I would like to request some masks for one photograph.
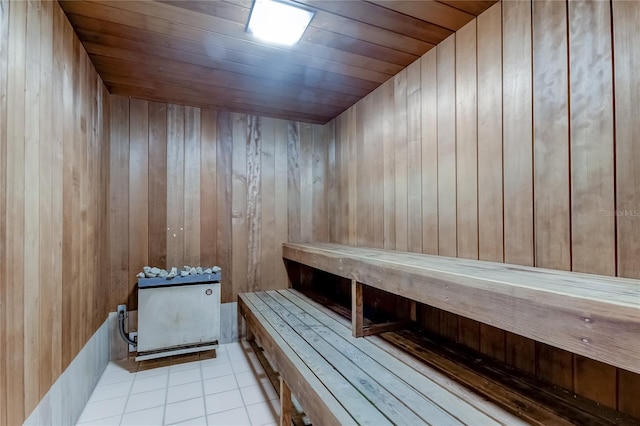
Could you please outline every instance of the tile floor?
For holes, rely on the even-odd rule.
[[[109,363],[76,425],[166,425],[177,424],[200,425],[269,425],[277,423],[279,414],[279,401],[275,392],[256,356],[246,342],[220,345],[215,358],[195,355],[138,363],[128,360]]]

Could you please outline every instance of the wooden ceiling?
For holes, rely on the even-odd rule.
[[[100,75],[111,93],[152,100],[256,114],[322,124],[329,121],[404,68],[498,0],[417,0],[411,1],[297,0],[317,11],[301,42],[291,48],[264,44],[245,31],[253,0],[120,1],[116,0],[88,1],[59,1]]]

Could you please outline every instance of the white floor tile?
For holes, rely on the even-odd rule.
[[[98,386],[117,383],[132,382],[135,377],[135,374],[125,370],[114,370],[112,371],[105,371],[99,381]]]
[[[278,420],[279,401],[275,392],[252,350],[238,343],[219,345],[216,358],[169,366],[164,366],[137,372],[138,365],[132,359],[109,363],[94,392],[95,396],[85,408],[78,425],[100,425],[109,426],[121,424],[132,425],[166,425],[179,423],[197,425],[234,425],[269,424]]]
[[[158,389],[158,390],[135,394],[131,395],[128,400],[125,410],[125,413],[130,413],[136,411],[145,410],[151,408],[165,405],[166,397],[166,389]]]
[[[169,387],[174,386],[192,382],[201,381],[202,379],[200,368],[183,371],[170,372],[169,379]]]
[[[141,426],[146,425],[157,426],[163,424],[164,406],[153,408],[134,412],[123,415],[121,425],[134,426]]]
[[[204,391],[206,395],[227,391],[239,388],[234,375],[226,375],[228,376],[219,377],[207,380],[204,381]]]
[[[128,396],[129,392],[131,388],[131,381],[126,381],[128,382],[110,384],[100,385],[96,386],[90,398],[90,402],[94,402],[119,397]]]
[[[201,417],[205,415],[204,398],[196,398],[190,400],[169,404],[165,407],[165,424],[177,423],[191,419]]]
[[[220,377],[233,374],[233,371],[228,363],[221,365],[203,366],[202,371],[202,378],[206,380],[211,378]]]
[[[256,404],[246,406],[247,411],[252,425],[263,425],[277,422],[279,419],[279,402],[275,400],[270,402],[264,402]],[[274,404],[277,402],[278,405]]]
[[[236,389],[228,391],[206,396],[206,403],[207,413],[212,414],[236,408],[244,407],[243,401],[239,390]]]
[[[246,425],[250,425],[250,420],[246,411],[244,407],[239,408],[222,412],[213,414],[208,417],[208,426]]]
[[[136,377],[131,390],[131,394],[135,394],[159,389],[166,388],[168,379],[166,375],[160,375],[156,376],[142,378]]]
[[[237,380],[239,388],[258,385],[262,382],[268,382],[269,380],[266,373],[258,374],[257,375],[251,371],[247,371],[245,372],[239,373],[235,375]]]
[[[120,397],[106,400],[88,403],[80,417],[78,422],[83,423],[115,416],[123,413],[127,398],[125,397]]]
[[[200,365],[201,361],[193,361],[191,362],[187,362],[175,365],[171,365],[170,367],[170,371],[171,373],[189,370],[200,368]]]
[[[114,416],[102,419],[90,421],[83,423],[77,423],[77,426],[115,426],[120,424],[120,421],[122,416],[120,415],[116,415],[118,416]]]
[[[162,375],[167,376],[170,370],[170,366],[160,366],[162,367],[158,367],[137,372],[135,376],[136,378],[137,379],[153,377]]]
[[[196,382],[188,383],[180,385],[168,387],[167,403],[172,403],[182,401],[199,397],[203,397],[203,385],[201,381]]]
[[[175,423],[173,424],[176,425],[183,425],[202,426],[206,426],[207,422],[205,417],[198,417],[200,418],[191,419],[183,422]]]
[[[270,383],[267,384],[251,386],[240,389],[243,399],[245,405],[249,405],[267,401],[278,398],[277,394]]]
[[[226,357],[215,357],[217,358],[213,358],[200,361],[200,364],[203,368],[208,366],[219,365],[225,365],[231,368],[229,361]]]

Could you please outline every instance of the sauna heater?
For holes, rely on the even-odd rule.
[[[198,352],[217,348],[220,334],[220,273],[184,276],[167,280],[163,278],[138,278],[138,320],[137,353],[136,361],[145,360],[175,355]]]

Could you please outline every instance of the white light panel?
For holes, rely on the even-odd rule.
[[[255,0],[247,28],[247,30],[262,40],[267,42],[288,45],[292,45],[299,41],[314,15],[314,12],[304,9],[296,7],[290,4],[272,0]]]

